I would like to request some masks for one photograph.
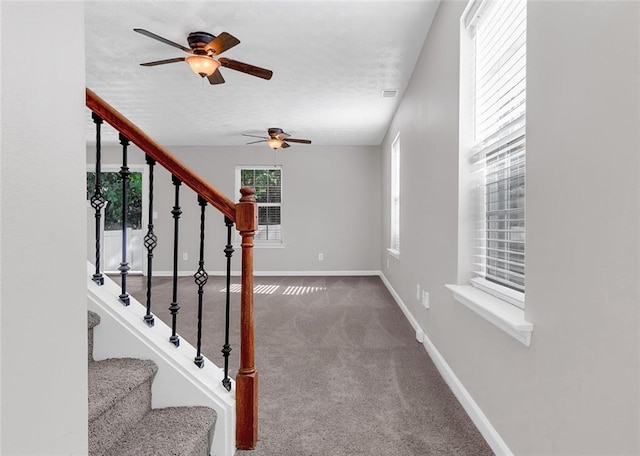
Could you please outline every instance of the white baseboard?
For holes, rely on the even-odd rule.
[[[416,338],[418,342],[423,343],[426,336],[424,331],[421,327],[418,322],[409,310],[395,290],[393,288],[388,280],[384,275],[385,274],[380,273],[380,277],[383,282],[387,288],[409,322],[413,328],[416,332]]]
[[[157,271],[153,270],[153,276],[156,277],[170,277],[173,275],[173,271]],[[178,271],[177,273],[178,277],[180,277],[193,276],[195,272],[196,271]],[[208,275],[214,276],[212,275],[218,275],[218,274],[208,272],[207,271]]]
[[[329,271],[254,271],[254,276],[323,276],[327,277],[336,276],[378,276],[381,271],[373,270],[347,270],[337,271],[331,270]]]
[[[285,276],[324,276],[328,277],[333,276],[380,276],[381,272],[378,270],[350,270],[336,271],[330,270],[332,271],[254,271],[254,277]],[[159,277],[170,277],[174,273],[171,271],[154,271],[152,275]],[[222,276],[226,275],[226,271],[207,271],[209,276]],[[195,271],[178,271],[178,277],[193,276]],[[231,271],[231,275],[235,277],[241,275],[241,271]]]
[[[380,272],[380,277],[409,322],[416,332],[416,339],[424,345],[425,349],[443,378],[453,393],[481,434],[496,455],[501,456],[513,456],[512,452],[469,393],[432,342],[426,333],[404,303],[385,276]]]
[[[442,356],[435,347],[428,337],[425,337],[424,346],[427,352],[445,381],[491,448],[497,456],[513,456],[513,454],[477,404]]]

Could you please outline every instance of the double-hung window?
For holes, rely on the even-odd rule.
[[[473,285],[520,307],[524,307],[525,275],[525,192],[526,48],[526,0],[474,1],[467,6],[462,22],[472,40],[473,54],[473,121],[474,139],[469,158],[476,183],[475,207],[476,211],[474,277],[471,281]]]
[[[255,197],[258,208],[258,227],[254,239],[257,245],[261,244],[282,245],[282,168],[279,166],[241,166],[236,168],[236,187],[249,186],[255,188]]]
[[[391,151],[391,205],[390,218],[391,222],[390,229],[390,243],[389,252],[395,256],[399,256],[400,246],[400,138],[397,134],[392,144]]]

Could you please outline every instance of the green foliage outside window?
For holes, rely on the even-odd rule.
[[[243,169],[241,172],[241,186],[250,186],[255,188],[255,198],[258,203],[281,203],[281,169]]]
[[[106,205],[105,216],[105,222],[104,229],[108,231],[113,230],[118,230],[122,228],[122,181],[118,172],[103,172],[101,175],[101,192],[104,199],[110,202]],[[140,229],[142,222],[142,174],[138,172],[132,172],[130,176],[127,199],[128,199],[127,218],[127,227],[134,229]],[[87,172],[87,199],[90,199],[95,190],[96,172]]]

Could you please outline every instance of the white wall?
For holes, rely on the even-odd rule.
[[[402,159],[401,259],[390,258],[381,248],[383,272],[463,385],[511,450],[516,455],[611,455],[640,453],[640,204],[640,2],[529,2],[528,35],[527,188],[527,276],[526,317],[534,326],[531,347],[526,347],[454,300],[443,285],[457,281],[459,54],[459,18],[467,2],[442,1],[412,79],[383,144],[382,248],[388,242],[389,150],[396,133],[401,131]],[[415,297],[416,282],[432,293],[430,310],[420,308]]]
[[[264,144],[240,147],[200,147],[166,146],[172,153],[235,202],[241,197],[235,186],[235,169],[237,165],[283,165],[283,206],[282,211],[284,248],[254,248],[255,269],[257,274],[294,273],[375,273],[380,270],[380,166],[380,147],[337,147],[296,145],[276,153]],[[171,215],[174,199],[174,190],[168,173],[156,165],[154,210],[158,212],[155,230],[160,243],[154,252],[154,271],[171,271],[172,265],[173,219]],[[180,199],[182,209],[179,248],[180,253],[187,252],[189,260],[184,261],[179,257],[179,270],[192,272],[197,269],[199,234],[199,207],[194,193],[183,184]],[[205,253],[206,269],[210,272],[225,270],[225,258],[222,252],[226,239],[223,217],[210,207],[207,211],[207,249]],[[118,163],[122,154],[117,146],[103,146],[103,163]],[[143,154],[133,146],[128,156],[131,163],[141,163],[144,159]],[[233,270],[240,270],[240,255],[238,246],[234,255]],[[94,162],[95,145],[87,147],[87,162]],[[318,261],[318,253],[324,253],[324,261]]]
[[[1,453],[8,455],[87,455],[87,356],[84,173],[84,11],[82,2],[6,2],[2,3],[2,123],[0,183],[1,300],[2,318],[0,332],[1,354]]]

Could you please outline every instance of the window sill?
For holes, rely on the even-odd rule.
[[[397,259],[401,258],[400,257],[400,251],[395,249],[387,248],[387,252],[392,256]]]
[[[446,285],[446,287],[452,291],[455,299],[505,332],[526,346],[530,346],[531,338],[533,329],[533,325],[525,320],[524,309],[517,308],[513,305],[494,296],[477,289],[469,285]]]
[[[285,248],[285,244],[281,243],[265,243],[255,242],[254,240],[254,248]]]

